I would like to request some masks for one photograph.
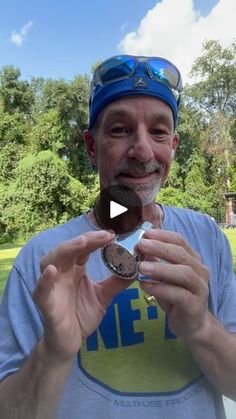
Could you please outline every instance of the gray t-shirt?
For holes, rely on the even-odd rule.
[[[84,343],[74,363],[74,367],[65,387],[58,410],[57,419],[175,419],[223,419],[225,416],[221,394],[210,385],[194,361],[185,343],[169,331],[167,315],[157,306],[148,306],[144,299],[144,295],[137,282],[115,297],[98,329]],[[43,326],[42,317],[31,298],[40,274],[39,263],[41,257],[64,240],[68,240],[86,231],[97,230],[88,220],[85,214],[64,224],[39,234],[26,244],[16,259],[6,286],[0,310],[0,380],[17,371],[26,357],[28,357],[43,334]],[[210,271],[210,282],[209,309],[218,320],[231,332],[236,332],[236,283],[233,273],[231,252],[226,238],[213,221],[207,216],[188,210],[163,206],[164,218],[162,229],[179,232],[200,255]],[[87,263],[87,271],[91,280],[98,281],[111,275],[101,260],[100,250],[92,253]]]

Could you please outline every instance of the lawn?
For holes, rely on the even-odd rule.
[[[0,295],[1,295],[4,288],[6,279],[9,272],[11,268],[13,262],[20,249],[21,249],[21,245],[17,244],[3,244],[5,245],[0,245]]]
[[[6,279],[9,271],[14,260],[21,248],[21,245],[17,244],[3,244],[5,245],[0,245],[0,297],[4,288]],[[233,255],[234,267],[235,273],[236,271],[236,229],[224,229],[224,232],[228,238],[230,242]]]
[[[234,266],[234,270],[236,273],[236,229],[225,229],[223,230],[226,236],[227,236],[230,243],[233,257]]]

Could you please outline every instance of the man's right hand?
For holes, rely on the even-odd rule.
[[[44,334],[43,343],[48,355],[56,362],[67,362],[72,360],[81,347],[82,340],[88,336],[97,328],[114,296],[127,287],[132,281],[124,280],[113,275],[106,279],[96,283],[90,280],[87,275],[85,269],[85,263],[89,257],[90,253],[94,251],[108,243],[114,238],[114,234],[106,231],[99,231],[95,232],[88,232],[72,240],[64,242],[41,259],[41,275],[34,293],[34,300],[42,312],[44,319]]]

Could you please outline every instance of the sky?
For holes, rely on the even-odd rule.
[[[216,39],[224,46],[229,46],[236,37],[236,27],[235,23],[236,9],[236,0],[230,0],[97,0],[6,0],[0,0],[0,67],[7,65],[13,65],[19,68],[23,79],[40,76],[47,78],[72,80],[77,74],[90,74],[91,67],[98,60],[104,60],[110,56],[123,53],[127,54],[161,56],[173,61],[181,71],[184,82],[188,82],[190,69],[195,59],[200,55],[203,42],[209,39]]]

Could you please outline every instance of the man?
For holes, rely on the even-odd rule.
[[[224,419],[225,415],[222,400],[222,393],[236,399],[236,313],[235,309],[236,289],[229,246],[226,239],[210,217],[188,210],[165,207],[155,203],[155,196],[165,181],[179,140],[176,130],[178,111],[182,86],[179,72],[174,65],[164,59],[126,56],[117,56],[107,60],[99,66],[94,75],[90,104],[89,128],[83,135],[90,160],[97,168],[100,176],[101,192],[99,201],[93,210],[56,228],[41,233],[25,246],[16,260],[7,283],[1,307],[0,330],[0,409],[2,419],[50,419],[55,417],[59,419],[156,418],[164,419],[187,418]],[[113,225],[107,214],[110,192],[119,200],[121,196],[130,207],[135,206],[139,212],[139,222],[150,221],[154,228],[147,231],[136,247],[141,259],[139,267],[140,274],[135,281],[128,281],[111,274],[101,260],[100,248],[112,241],[115,235],[110,229]],[[120,219],[121,231],[129,231],[133,218],[127,210]],[[155,297],[157,305],[147,305],[144,294]]]

